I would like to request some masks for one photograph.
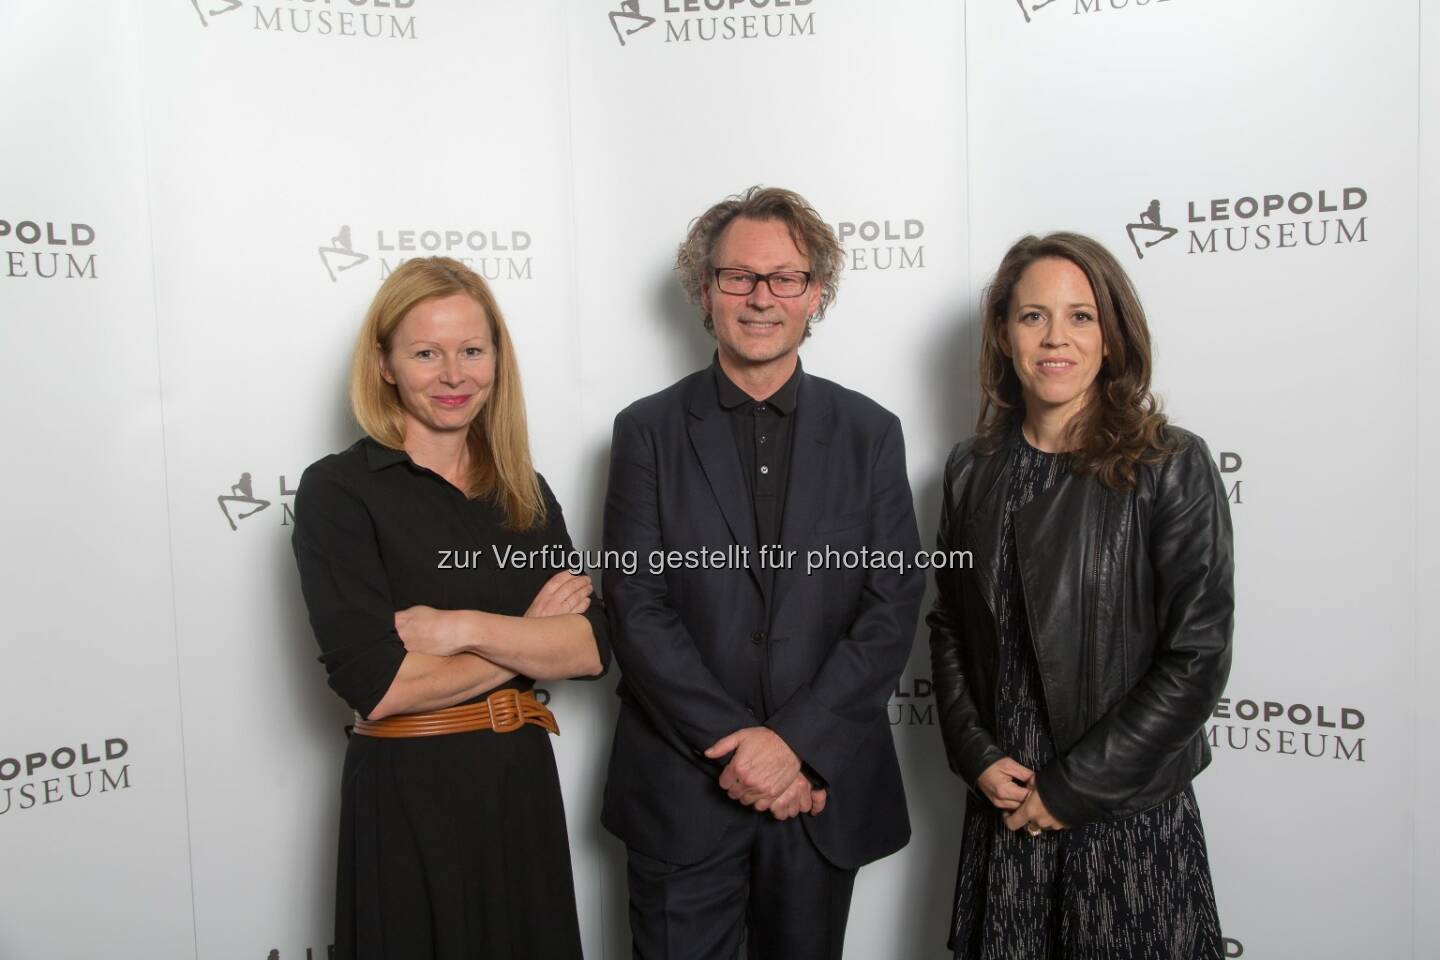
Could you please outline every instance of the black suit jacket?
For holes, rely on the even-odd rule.
[[[779,734],[830,791],[824,813],[800,818],[817,848],[835,865],[851,869],[900,849],[910,837],[906,803],[885,705],[909,656],[924,582],[922,571],[908,567],[919,545],[900,424],[895,416],[860,394],[801,372],[781,542],[796,553],[792,568],[778,570],[769,596],[758,573],[755,518],[731,427],[717,399],[714,376],[708,368],[628,407],[615,420],[604,528],[606,550],[637,551],[640,570],[632,576],[610,566],[602,578],[621,670],[620,706],[601,821],[631,848],[677,865],[699,862],[739,818],[761,815],[728,798],[716,783],[722,764],[705,759],[702,751],[735,730],[764,723]],[[750,566],[726,569],[650,568],[653,551],[690,551],[749,547]],[[901,553],[906,564],[841,569],[839,563],[806,574],[807,550],[876,550]]]

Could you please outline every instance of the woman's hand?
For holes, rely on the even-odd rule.
[[[451,656],[464,651],[465,639],[462,616],[466,611],[444,611],[426,606],[414,606],[395,613],[395,627],[408,652],[438,656]]]
[[[1023,803],[1012,813],[1005,817],[1006,827],[1012,831],[1024,828],[1033,836],[1045,830],[1063,830],[1067,826],[1054,818],[1049,812],[1040,796],[1038,789],[1031,789]]]
[[[533,618],[582,613],[590,606],[590,596],[593,591],[593,584],[588,575],[561,571],[549,579],[538,592],[523,616]]]
[[[1032,794],[1033,771],[1009,757],[1005,757],[988,766],[977,779],[977,786],[997,809],[1014,811]]]

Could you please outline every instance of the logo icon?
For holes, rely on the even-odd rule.
[[[329,246],[322,246],[318,248],[319,255],[333,283],[337,280],[337,275],[365,263],[369,259],[368,255],[355,252],[352,248],[351,232],[349,225],[343,225],[336,236],[332,237]]]
[[[242,0],[190,0],[191,4],[199,17],[202,25],[208,27],[208,17],[213,17],[234,11],[242,5]]]
[[[243,472],[238,482],[230,488],[230,495],[217,496],[217,502],[233,532],[238,530],[236,519],[243,520],[271,506],[271,501],[256,498],[253,493],[252,478],[250,472]],[[254,508],[232,517],[230,504],[250,506]]]
[[[1031,12],[1037,12],[1053,3],[1055,0],[1044,0],[1027,8],[1026,0],[1016,0],[1021,10],[1027,24],[1031,22]]]
[[[626,43],[626,37],[634,34],[655,24],[655,18],[643,15],[639,10],[639,0],[623,0],[619,9],[609,13],[609,20],[619,42],[623,47]]]
[[[1159,199],[1152,199],[1148,207],[1140,213],[1138,221],[1126,225],[1126,232],[1138,257],[1144,260],[1144,249],[1148,249],[1175,236],[1178,232],[1177,228],[1165,226],[1161,220]],[[1144,233],[1151,236],[1142,242],[1137,236],[1137,233]]]

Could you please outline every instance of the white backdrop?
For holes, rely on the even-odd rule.
[[[193,952],[184,779],[161,401],[134,17],[123,5],[0,5],[0,78],[17,96],[0,97],[0,222],[0,395],[9,414],[0,495],[6,506],[0,562],[0,599],[6,612],[0,694],[0,958],[101,955],[112,943],[160,957],[182,957]]]
[[[1429,585],[1440,582],[1440,555],[1435,536],[1440,529],[1440,503],[1424,485],[1425,479],[1440,475],[1440,331],[1435,326],[1440,317],[1432,292],[1423,285],[1420,278],[1440,276],[1440,179],[1433,174],[1440,159],[1440,2],[1423,0],[1420,17],[1420,63],[1419,200],[1420,222],[1417,232],[1420,254],[1417,282],[1416,342],[1419,425],[1417,492],[1419,544],[1416,577],[1422,596],[1430,596]],[[1432,733],[1440,728],[1440,698],[1433,694],[1440,685],[1440,630],[1433,619],[1422,615],[1417,601],[1416,664],[1415,682],[1419,744],[1417,769],[1419,785],[1414,808],[1415,849],[1422,851],[1440,850],[1440,829],[1434,809],[1440,798],[1440,754]],[[1416,948],[1440,953],[1440,913],[1432,907],[1440,901],[1440,856],[1420,854],[1416,858]]]
[[[1198,781],[1231,956],[1425,958],[1440,953],[1440,865],[1430,811],[1440,794],[1435,748],[1436,631],[1421,615],[1440,519],[1420,484],[1439,467],[1434,317],[1418,280],[1438,273],[1436,155],[1440,19],[1429,0],[1048,0],[813,0],[689,13],[678,0],[594,1],[168,0],[150,3],[0,1],[0,332],[3,398],[16,413],[2,481],[10,509],[0,561],[9,617],[0,688],[0,957],[321,958],[330,939],[337,784],[346,712],[326,687],[299,600],[289,546],[294,486],[305,465],[353,439],[342,396],[349,341],[379,280],[406,256],[449,252],[491,278],[518,341],[537,463],[557,492],[578,545],[597,547],[611,417],[623,405],[708,362],[711,345],[669,267],[690,217],[757,181],[797,188],[839,229],[849,257],[838,303],[802,352],[807,369],[864,391],[902,416],[922,535],[934,535],[942,458],[974,421],[975,300],[1004,248],[1020,234],[1070,227],[1095,235],[1121,256],[1145,298],[1158,346],[1157,385],[1177,420],[1208,438],[1232,490],[1240,573],[1236,662],[1225,712],[1214,719],[1215,765]],[[939,749],[923,629],[891,707],[916,832],[909,848],[860,873],[846,949],[859,958],[942,957],[963,796]],[[552,688],[586,955],[628,955],[622,847],[597,825],[614,706],[613,679]]]

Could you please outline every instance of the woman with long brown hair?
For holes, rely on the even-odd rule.
[[[948,761],[969,787],[949,945],[961,959],[1219,958],[1223,953],[1205,839],[1190,781],[1211,759],[1202,728],[1224,688],[1230,661],[1233,609],[1231,528],[1225,491],[1203,440],[1168,423],[1150,390],[1151,342],[1140,301],[1121,267],[1103,246],[1080,234],[1022,238],[1007,252],[983,299],[980,371],[982,398],[976,436],[956,446],[946,466],[939,549],[973,551],[974,566],[937,573],[938,598],[929,617],[933,670]]]
[[[366,437],[306,469],[297,492],[293,543],[306,604],[331,686],[357,714],[343,769],[336,913],[336,957],[412,960],[531,956],[573,958],[581,955],[564,811],[549,735],[558,731],[554,717],[533,692],[534,681],[600,675],[608,660],[604,614],[590,603],[590,579],[556,568],[571,547],[559,505],[531,464],[518,366],[501,310],[483,279],[456,260],[438,257],[409,260],[387,277],[370,307],[355,346],[350,379],[351,408]]]

